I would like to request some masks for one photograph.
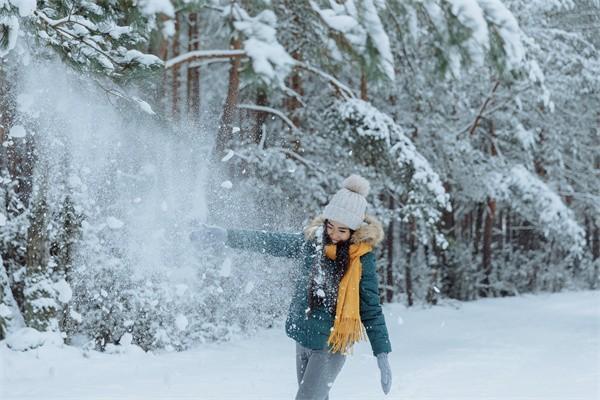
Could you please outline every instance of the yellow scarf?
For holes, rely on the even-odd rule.
[[[349,265],[339,285],[334,325],[331,333],[328,339],[328,343],[332,352],[340,352],[345,355],[355,343],[365,338],[365,334],[360,317],[360,306],[359,287],[362,271],[362,266],[359,258],[372,250],[372,246],[364,243],[350,244],[349,255]],[[335,259],[336,253],[336,245],[327,245],[325,248],[325,254],[330,259]]]

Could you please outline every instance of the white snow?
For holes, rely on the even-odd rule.
[[[339,4],[333,2],[329,2],[330,9],[321,9],[317,3],[313,1],[308,1],[311,7],[329,28],[341,34],[357,53],[369,58],[367,47],[368,43],[367,38],[370,38],[373,48],[378,54],[377,62],[382,72],[391,80],[395,80],[394,61],[390,45],[390,40],[378,13],[377,7],[381,8],[385,8],[385,2],[376,2],[372,0],[362,0],[360,3],[361,12],[358,12],[356,4],[353,0],[348,0]]]
[[[373,1],[366,0],[363,5],[365,9],[364,12],[364,24],[371,39],[379,54],[379,65],[389,80],[395,80],[394,59],[391,49],[390,40],[386,32],[382,22],[379,16]]]
[[[175,326],[176,326],[178,330],[182,331],[186,329],[189,323],[187,317],[181,314],[178,314],[175,320]]]
[[[132,334],[127,332],[124,334],[123,334],[119,341],[119,344],[127,346],[132,344],[133,338]]]
[[[7,221],[7,220],[6,216],[2,213],[0,213],[0,226],[5,226]]]
[[[533,222],[537,222],[546,237],[553,237],[566,250],[575,254],[581,254],[585,245],[585,232],[572,211],[555,191],[536,175],[528,170],[521,163],[513,166],[503,174],[491,173],[485,181],[491,193],[494,193],[497,199],[509,199],[520,208],[522,212],[527,212]]]
[[[139,106],[141,110],[151,115],[155,115],[156,114],[151,107],[147,102],[141,99],[136,97],[132,97],[132,98]]]
[[[235,154],[233,150],[229,149],[227,153],[221,160],[222,162],[226,162],[230,160],[234,155]]]
[[[463,25],[467,27],[473,32],[466,42],[466,48],[473,60],[480,65],[483,63],[484,51],[489,48],[489,37],[487,23],[484,17],[483,11],[476,0],[447,0],[452,6],[451,11]]]
[[[244,293],[248,294],[251,293],[255,286],[254,282],[250,281],[246,284],[246,285],[244,289]]]
[[[5,8],[10,8],[11,5],[17,8],[21,17],[26,17],[32,14],[36,7],[36,0],[0,0],[0,9]]]
[[[187,292],[189,288],[188,285],[184,284],[178,284],[176,285],[175,286],[176,294],[181,297],[182,296]]]
[[[56,291],[58,295],[58,299],[61,303],[65,304],[69,302],[71,300],[72,296],[72,290],[70,285],[63,279],[60,280],[54,284],[54,288]]]
[[[185,53],[167,60],[164,65],[166,70],[178,64],[188,61],[192,61],[196,59],[227,59],[236,56],[246,56],[246,51],[242,49],[234,50],[224,49],[226,50],[198,50],[187,52]]]
[[[221,266],[219,273],[219,275],[223,277],[227,277],[231,276],[232,264],[232,259],[229,257],[225,257],[225,258]]]
[[[0,317],[2,318],[6,318],[11,316],[12,314],[12,310],[7,306],[3,303],[0,303]]]
[[[141,9],[144,14],[149,16],[161,13],[169,17],[173,18],[175,15],[175,10],[173,5],[170,0],[140,0],[139,5]]]
[[[223,181],[220,186],[223,188],[227,189],[231,189],[233,186],[232,182],[228,180],[224,181]]]
[[[495,25],[495,29],[502,40],[502,45],[505,52],[506,60],[506,64],[509,69],[516,69],[520,67],[525,56],[525,49],[522,40],[522,33],[516,18],[501,0],[478,0],[479,4],[483,10],[487,20],[491,23]]]
[[[244,41],[244,48],[248,56],[252,62],[252,67],[255,73],[259,75],[265,82],[282,84],[283,80],[289,73],[295,61],[287,52],[283,46],[278,42],[276,34],[277,19],[274,13],[269,10],[264,10],[254,17],[252,17],[235,2],[233,6],[225,7],[223,13],[225,15],[231,14],[234,18],[233,24],[236,30],[242,32],[246,38]]]
[[[120,220],[114,217],[110,216],[106,219],[107,224],[111,229],[116,230],[121,229],[124,225],[124,223]]]
[[[82,181],[80,177],[78,175],[74,174],[69,174],[68,179],[69,180],[67,180],[70,187],[74,188],[79,187],[82,185]]]
[[[155,55],[143,53],[137,50],[129,50],[125,55],[125,61],[130,62],[134,61],[142,65],[146,66],[159,65],[163,65],[163,61]]]
[[[69,312],[70,317],[75,321],[79,323],[83,322],[83,318],[81,314],[76,311],[72,309]]]
[[[63,347],[61,333],[51,332],[41,332],[32,328],[26,327],[18,330],[9,335],[4,342],[3,350],[12,352],[25,351],[37,348],[43,345],[48,345],[55,349],[59,349]],[[0,387],[6,387],[3,383]],[[1,366],[4,367],[4,362]]]
[[[25,128],[21,125],[16,125],[12,127],[11,128],[9,132],[9,136],[13,138],[25,138],[27,133]]]
[[[490,400],[589,400],[599,398],[600,316],[600,293],[589,291],[483,300],[469,303],[449,303],[445,306],[407,308],[400,305],[384,306],[393,348],[389,358],[393,374],[392,388],[389,396],[384,396],[380,387],[377,365],[367,342],[359,343],[332,387],[331,399]],[[10,351],[7,341],[0,342],[0,384],[3,400],[34,399],[54,400],[69,398],[81,400],[110,398],[129,399],[188,398],[217,399],[289,399],[294,397],[296,389],[294,341],[287,339],[280,320],[277,328],[261,331],[253,338],[240,338],[224,344],[205,344],[184,352],[147,353],[126,351],[111,355],[65,346],[46,345],[27,352]],[[403,324],[395,324],[401,316]]]

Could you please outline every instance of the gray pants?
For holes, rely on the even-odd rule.
[[[337,376],[341,370],[345,361],[345,356],[338,353],[331,353],[327,350],[312,350],[304,347],[296,342],[296,361],[297,377],[299,388],[296,396],[296,400],[329,400],[328,394]]]

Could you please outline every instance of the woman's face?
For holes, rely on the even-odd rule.
[[[334,221],[328,220],[326,226],[327,234],[331,240],[334,244],[345,241],[349,239],[351,234],[349,227]]]

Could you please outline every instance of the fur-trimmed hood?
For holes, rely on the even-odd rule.
[[[365,243],[375,247],[384,239],[384,233],[382,225],[375,217],[367,214],[362,224],[354,233],[351,238],[351,243]],[[324,224],[325,218],[322,216],[318,216],[312,220],[304,230],[304,235],[307,240],[311,240],[315,239],[317,230]]]

